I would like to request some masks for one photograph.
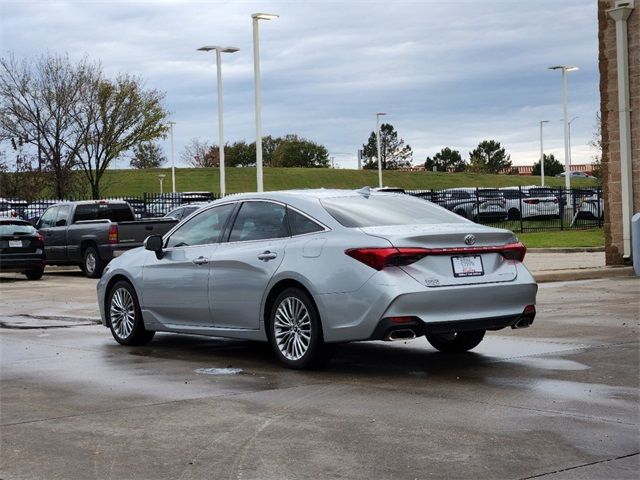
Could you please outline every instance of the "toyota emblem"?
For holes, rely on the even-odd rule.
[[[471,245],[475,244],[476,240],[475,236],[471,234],[469,234],[464,237],[464,243],[467,245]]]

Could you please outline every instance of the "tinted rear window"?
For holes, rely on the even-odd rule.
[[[36,232],[35,228],[29,224],[25,224],[21,222],[17,222],[15,223],[4,223],[0,224],[0,235],[14,235],[35,234]]]
[[[85,204],[77,205],[75,213],[74,222],[92,220],[109,220],[115,222],[131,221],[134,220],[134,216],[128,204],[119,204],[97,203],[95,204]]]
[[[368,197],[359,195],[354,196],[330,198],[321,200],[321,204],[329,214],[345,227],[362,227],[421,224],[456,223],[461,223],[465,221],[459,216],[426,201],[403,195],[372,195]]]

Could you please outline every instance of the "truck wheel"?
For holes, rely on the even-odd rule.
[[[463,353],[476,347],[482,340],[486,332],[485,330],[476,330],[478,331],[457,332],[442,334],[427,333],[426,338],[433,347],[444,353]]]
[[[29,270],[25,272],[25,274],[28,280],[39,280],[43,276],[44,270],[42,269],[35,269],[33,270]]]
[[[83,262],[82,269],[86,276],[90,278],[98,278],[102,275],[105,265],[104,261],[100,257],[95,247],[93,246],[88,246],[85,251],[83,257]]]
[[[155,331],[146,330],[144,325],[136,293],[131,284],[126,281],[118,281],[109,291],[106,311],[109,327],[114,338],[119,344],[131,346],[147,344],[153,338]]]

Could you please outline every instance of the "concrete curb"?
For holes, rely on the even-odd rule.
[[[622,277],[634,277],[634,272],[632,267],[601,267],[599,268],[569,269],[565,270],[553,270],[537,271],[531,272],[537,283],[594,279]]]
[[[526,252],[533,253],[581,253],[602,252],[606,251],[604,247],[577,247],[573,248],[528,248]]]

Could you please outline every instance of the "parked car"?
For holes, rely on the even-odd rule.
[[[187,217],[206,204],[207,203],[194,203],[190,204],[187,204],[174,209],[167,213],[163,218],[172,218],[179,221]]]
[[[41,278],[43,274],[45,266],[44,246],[43,238],[31,224],[22,220],[4,218],[0,220],[0,272],[17,272],[25,274],[29,280],[37,280]]]
[[[335,343],[370,340],[406,340],[424,335],[436,349],[446,352],[464,352],[480,344],[487,330],[528,327],[534,319],[537,284],[522,263],[526,249],[510,231],[475,224],[434,204],[409,196],[362,189],[357,191],[337,190],[308,190],[236,195],[212,202],[162,236],[153,234],[145,242],[145,247],[128,251],[110,263],[97,287],[102,323],[109,328],[116,342],[128,346],[149,343],[157,330],[271,342],[276,357],[291,368],[310,368],[327,361]]]
[[[574,222],[577,220],[604,220],[604,201],[601,195],[594,193],[590,195],[586,195],[579,201],[575,216],[574,217]]]
[[[525,187],[505,187],[500,189],[505,199],[508,218],[509,220],[555,218],[559,217],[559,202],[555,191],[551,188],[535,186],[529,186]]]
[[[470,219],[476,222],[484,222],[501,221],[507,218],[506,202],[501,192],[497,189],[452,188],[441,191],[432,201],[445,208],[465,218]]]
[[[584,172],[576,171],[571,171],[570,173],[570,177],[573,178],[595,179],[595,177],[591,176]],[[558,174],[557,173],[556,177],[564,177],[566,176],[566,172],[562,172]]]
[[[41,217],[36,226],[44,238],[47,263],[53,265],[79,265],[88,277],[95,278],[100,276],[106,264],[124,251],[141,245],[146,237],[153,234],[163,234],[170,230],[177,222],[172,219],[155,219],[135,221],[134,213],[130,205],[123,201],[111,201],[102,200],[60,203],[48,208]]]

